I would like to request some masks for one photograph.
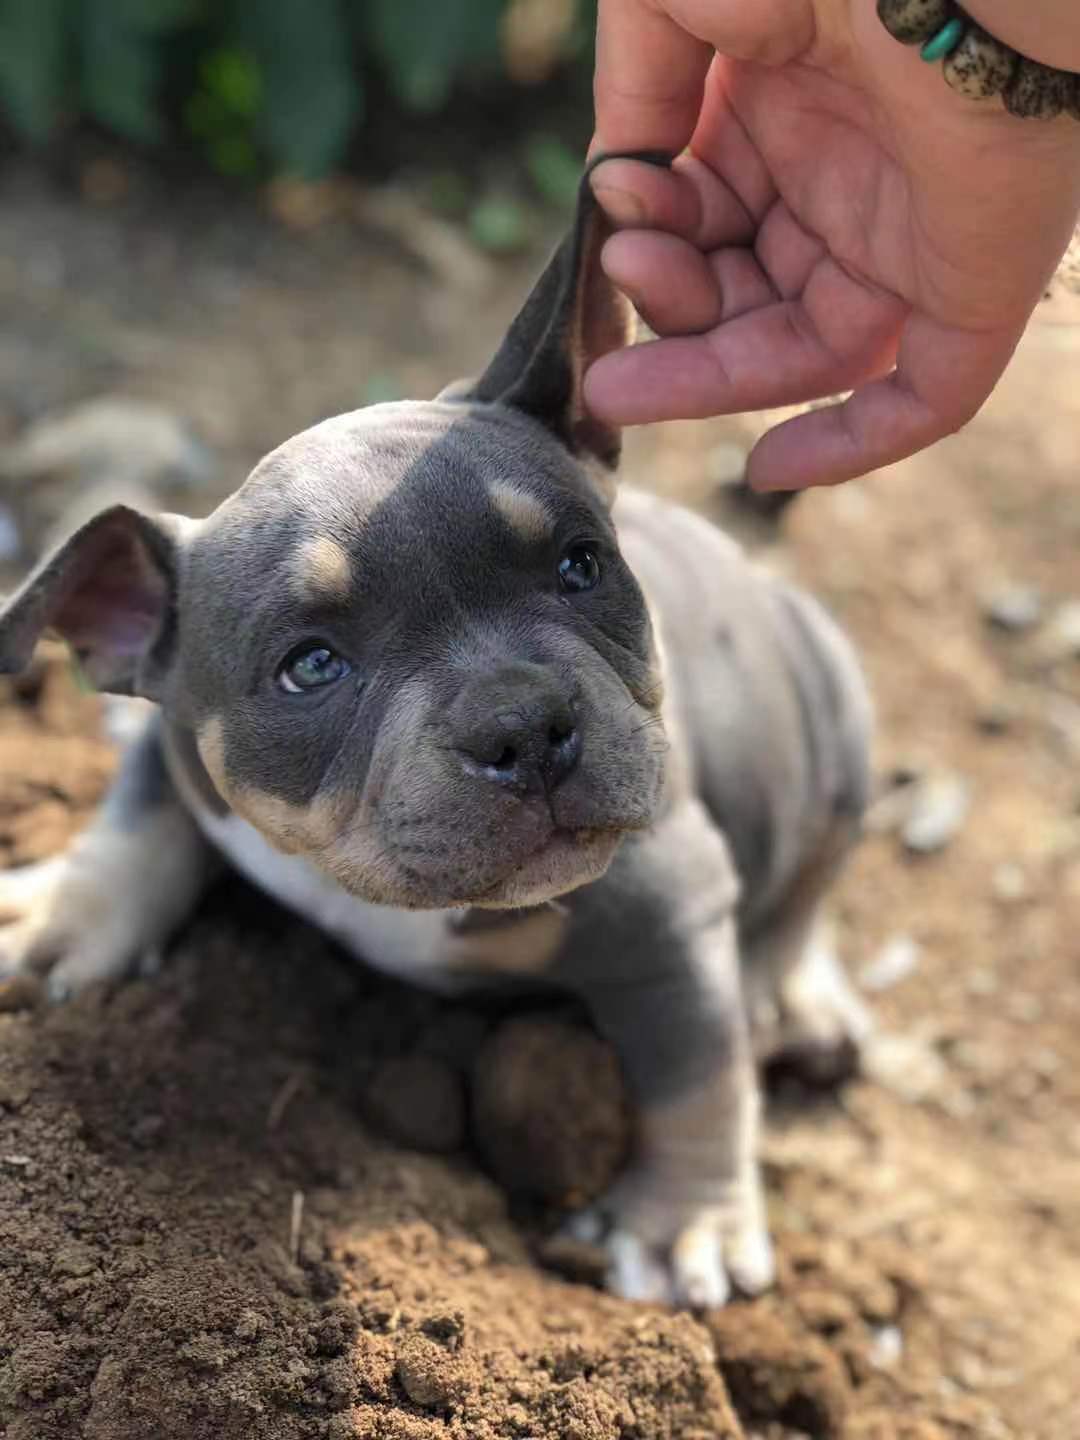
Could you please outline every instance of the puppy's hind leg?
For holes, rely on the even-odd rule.
[[[47,973],[50,997],[64,999],[93,982],[121,977],[141,963],[145,968],[154,964],[162,946],[191,911],[211,872],[213,854],[174,791],[161,750],[158,715],[153,714],[125,751],[117,777],[98,815],[62,854],[38,865],[0,873],[0,977],[26,972]]]
[[[836,949],[834,932],[823,897],[834,872],[832,865],[823,872],[808,874],[766,926],[744,943],[744,981],[755,1053],[760,1062],[789,1061],[814,1081],[829,1082],[854,1071],[875,1030],[874,1018],[850,982]]]

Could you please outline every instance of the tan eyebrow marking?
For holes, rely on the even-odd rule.
[[[316,536],[302,542],[290,567],[296,586],[309,595],[313,593],[320,599],[335,601],[346,601],[352,587],[353,567],[348,555],[341,545],[328,536]]]
[[[528,542],[538,542],[549,538],[553,529],[552,518],[546,508],[538,498],[503,481],[496,481],[489,486],[489,494],[495,507],[517,537]]]

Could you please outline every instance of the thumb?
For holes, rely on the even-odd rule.
[[[684,29],[656,0],[599,0],[594,91],[596,126],[589,157],[600,152],[658,151],[675,154],[687,147],[697,121],[714,47]]]
[[[814,41],[815,24],[813,0],[599,0],[594,95],[596,127],[590,153],[647,150],[677,153],[689,144],[700,113],[707,71],[717,51],[728,59],[778,65],[804,53]]]

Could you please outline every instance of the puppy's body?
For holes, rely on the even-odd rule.
[[[752,1056],[792,1045],[825,1055],[861,1038],[868,1021],[841,978],[819,926],[820,901],[855,832],[867,791],[868,703],[849,648],[812,600],[751,566],[734,545],[687,511],[628,490],[612,509],[618,437],[584,413],[580,380],[587,360],[620,342],[625,309],[599,270],[599,222],[585,189],[576,225],[481,379],[449,399],[375,407],[320,424],[278,448],[206,522],[107,510],[43,563],[0,614],[0,665],[18,669],[45,625],[61,631],[101,689],[153,698],[161,708],[129,750],[109,802],[64,858],[0,884],[0,903],[17,921],[0,932],[0,969],[50,964],[56,994],[122,971],[164,941],[195,902],[216,852],[365,960],[440,989],[511,977],[575,990],[617,1049],[640,1112],[636,1160],[605,1203],[613,1285],[627,1295],[721,1304],[732,1280],[751,1292],[769,1283],[771,1258],[754,1151],[757,1105]]]

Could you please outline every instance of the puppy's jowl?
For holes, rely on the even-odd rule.
[[[848,646],[812,600],[751,566],[731,542],[687,511],[615,485],[620,437],[584,413],[580,382],[590,360],[626,341],[632,315],[599,269],[602,221],[584,187],[576,221],[482,378],[432,401],[380,405],[319,424],[271,453],[232,497],[202,523],[114,508],[98,516],[38,567],[0,616],[0,665],[21,668],[45,628],[61,633],[100,689],[157,701],[99,817],[62,858],[0,879],[0,968],[49,967],[56,996],[124,971],[163,943],[195,904],[216,853],[373,964],[439,987],[488,982],[500,971],[564,987],[581,995],[620,1055],[640,1112],[637,1156],[600,1211],[616,1291],[706,1305],[767,1286],[773,1272],[757,1166],[755,1056],[794,1046],[822,1055],[861,1039],[867,1021],[836,968],[820,919],[821,900],[856,831],[867,792],[868,704]]]

